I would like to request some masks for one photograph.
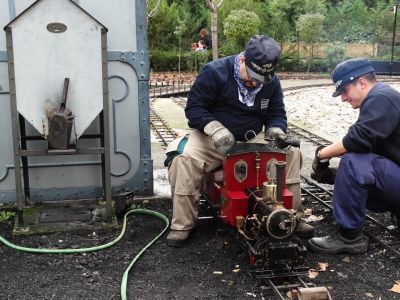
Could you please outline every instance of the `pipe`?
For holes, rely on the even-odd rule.
[[[127,216],[133,214],[144,214],[154,216],[159,218],[163,220],[166,224],[165,228],[136,255],[131,262],[124,272],[121,282],[121,286],[120,291],[122,300],[127,300],[126,294],[127,284],[128,275],[131,268],[145,251],[157,240],[158,240],[169,227],[169,222],[168,218],[164,215],[155,211],[143,209],[135,209],[129,211],[124,215],[122,228],[120,233],[118,237],[112,241],[102,245],[87,248],[71,249],[52,249],[30,248],[16,245],[10,242],[1,236],[0,237],[0,242],[9,247],[19,251],[31,253],[42,254],[71,254],[92,252],[108,248],[120,241],[124,235],[126,230]]]
[[[276,201],[280,204],[282,204],[283,199],[281,198],[283,197],[284,181],[285,172],[286,162],[284,161],[277,161],[275,162],[276,170],[276,181],[277,179]]]

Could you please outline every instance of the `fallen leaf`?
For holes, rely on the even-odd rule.
[[[348,256],[344,258],[341,260],[344,262],[350,263],[351,261],[350,257]]]
[[[236,273],[240,272],[240,268],[236,268],[238,269],[234,269],[233,272]]]
[[[327,262],[321,263],[323,262],[319,262],[318,265],[318,270],[321,271],[325,272],[327,268],[329,265]]]
[[[325,217],[321,216],[310,215],[310,216],[304,219],[304,220],[306,223],[320,221],[324,219],[324,218]]]
[[[291,290],[286,293],[287,298],[291,300],[296,299],[298,298],[296,298],[297,294],[297,291],[295,290]]]
[[[214,271],[213,274],[216,275],[222,275],[222,272],[220,271]]]
[[[373,294],[371,293],[365,293],[366,296],[370,298],[374,298]]]
[[[304,209],[304,214],[305,216],[309,216],[312,215],[312,210],[313,209],[309,208],[305,210]]]
[[[312,279],[316,278],[319,274],[319,272],[312,269],[310,269],[309,272],[308,276],[311,280]]]
[[[388,291],[391,291],[397,293],[399,293],[400,295],[400,281],[396,281],[392,288]]]

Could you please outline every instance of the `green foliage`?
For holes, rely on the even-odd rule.
[[[314,43],[318,42],[321,38],[323,33],[323,23],[324,17],[319,12],[314,14],[305,14],[300,16],[296,24],[296,28],[299,33],[300,39],[304,41],[308,44],[307,46],[309,55],[307,58],[308,67],[307,72],[308,72],[311,66],[311,63],[313,59],[313,49]]]
[[[224,25],[224,33],[228,40],[232,42],[236,46],[238,51],[241,51],[245,48],[246,44],[252,35],[259,33],[259,29],[261,22],[257,14],[251,11],[242,10],[242,9],[240,10],[233,10],[225,20]]]
[[[0,222],[3,222],[15,216],[15,213],[13,212],[4,211],[0,211]]]
[[[175,50],[166,50],[152,49],[154,50],[150,50],[150,66],[153,71],[178,71],[179,55],[178,57],[179,53]]]
[[[269,16],[266,20],[267,25],[266,28],[266,34],[272,37],[280,42],[294,42],[297,38],[295,26],[295,23],[298,17],[301,13],[304,7],[304,0],[293,0],[287,1],[275,0],[271,0],[268,4],[268,12]]]
[[[272,0],[226,0],[218,10],[218,41],[220,57],[231,55],[242,51],[249,38],[254,34],[263,34],[273,37],[281,44],[290,42],[295,43],[301,40],[308,42],[308,50],[312,57],[312,44],[316,41],[347,43],[358,42],[379,43],[379,55],[386,55],[390,50],[394,18],[393,11],[394,0]],[[149,18],[148,36],[152,67],[168,70],[167,66],[174,70],[181,68],[198,69],[202,62],[201,54],[195,54],[190,51],[192,42],[198,42],[200,29],[206,27],[210,30],[210,12],[204,0],[162,0],[155,15]],[[287,65],[291,65],[294,58],[299,64],[298,68],[307,68],[308,63],[311,69],[316,68],[311,60],[306,63],[297,57],[299,52],[295,49],[287,53]],[[311,21],[305,21],[305,15],[316,15],[323,16],[322,29],[321,35],[321,21],[316,28]],[[238,10],[243,10],[254,15],[249,19],[237,16],[235,20],[231,20]],[[148,12],[153,8],[157,0],[149,0]],[[328,52],[328,67],[334,64],[334,60]],[[398,20],[397,37],[400,33],[400,24]],[[259,20],[256,24],[252,24],[253,20]],[[166,57],[161,57],[161,51]],[[179,65],[179,56],[181,60]]]
[[[243,10],[255,12],[258,16],[260,20],[263,20],[260,28],[260,33],[265,34],[266,32],[265,28],[267,24],[264,20],[267,20],[268,16],[268,8],[267,4],[263,1],[247,0],[226,0],[223,4],[218,10],[218,31],[221,48],[225,42],[229,42],[223,32],[225,20],[230,14],[234,10]],[[237,50],[233,51],[237,53]]]
[[[244,50],[242,49],[237,49],[237,48],[232,42],[227,40],[227,41],[220,45],[219,50],[219,55],[220,57],[224,57],[236,54]]]
[[[168,50],[169,49],[178,47],[177,39],[174,33],[175,28],[177,24],[176,21],[179,16],[178,6],[174,3],[168,6],[167,0],[161,0],[160,6],[153,17],[149,19],[148,32],[149,48],[152,49]]]
[[[305,0],[304,6],[303,9],[303,13],[308,13],[313,14],[318,13],[322,15],[326,15],[327,11],[327,5],[325,0]]]
[[[181,48],[189,50],[192,42],[197,42],[199,38],[198,34],[201,28],[205,26],[207,23],[208,12],[204,5],[200,6],[192,1],[188,0],[172,1],[170,5],[167,0],[161,0],[161,3],[154,16],[149,19],[148,32],[149,48],[151,49],[168,50]]]
[[[323,26],[324,16],[319,13],[313,14],[307,14],[301,15],[297,21],[296,26],[297,31],[299,32],[300,40],[304,41],[307,43],[314,43],[319,41],[323,33]]]
[[[185,51],[180,54],[175,50],[169,50],[167,51],[155,49],[150,51],[150,64],[151,70],[155,72],[172,71],[179,71],[178,68],[179,64],[181,66],[180,71],[197,71],[208,62],[211,61],[212,57],[211,51]]]
[[[382,40],[389,29],[389,23],[393,21],[393,16],[388,15],[388,7],[384,2],[378,3],[376,7],[370,7],[366,6],[363,0],[343,0],[334,6],[329,4],[325,22],[326,36],[327,40],[333,41],[356,42],[368,42]]]
[[[342,43],[335,43],[332,45],[327,47],[327,60],[326,58],[327,63],[328,73],[332,71],[336,65],[345,59],[346,45]]]
[[[189,71],[198,71],[207,63],[212,59],[212,56],[211,51],[193,51],[189,52],[184,53],[184,60],[186,63],[186,70]]]

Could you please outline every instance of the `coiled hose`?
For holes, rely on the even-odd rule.
[[[32,248],[15,245],[4,238],[0,235],[0,241],[7,246],[16,250],[24,252],[46,254],[71,254],[92,252],[100,250],[105,249],[119,242],[124,235],[126,230],[127,217],[132,214],[144,214],[154,216],[159,218],[163,220],[166,224],[164,229],[135,256],[129,265],[124,272],[121,282],[121,287],[120,292],[122,300],[127,300],[126,292],[127,286],[127,281],[129,272],[132,267],[140,257],[155,241],[159,239],[168,228],[169,226],[169,222],[168,218],[164,215],[155,211],[144,209],[134,209],[129,211],[124,215],[122,227],[121,231],[118,237],[112,241],[108,243],[101,245],[87,248],[71,249],[48,249]]]

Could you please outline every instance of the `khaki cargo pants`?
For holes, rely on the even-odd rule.
[[[223,158],[215,149],[212,139],[197,129],[192,129],[188,131],[188,140],[182,154],[175,157],[170,164],[168,168],[168,173],[173,204],[173,213],[171,225],[171,229],[178,230],[188,230],[194,228],[197,221],[198,213],[197,203],[202,182],[203,174],[211,171],[220,166]],[[302,163],[302,156],[300,150],[296,148],[290,147],[287,151],[286,182],[287,187],[293,194],[293,198],[294,208],[297,209],[298,215],[302,216],[303,212],[301,201],[300,180],[300,171]],[[264,133],[262,132],[253,139],[247,143],[266,143],[264,140]],[[178,140],[171,142],[165,152],[176,150]]]

